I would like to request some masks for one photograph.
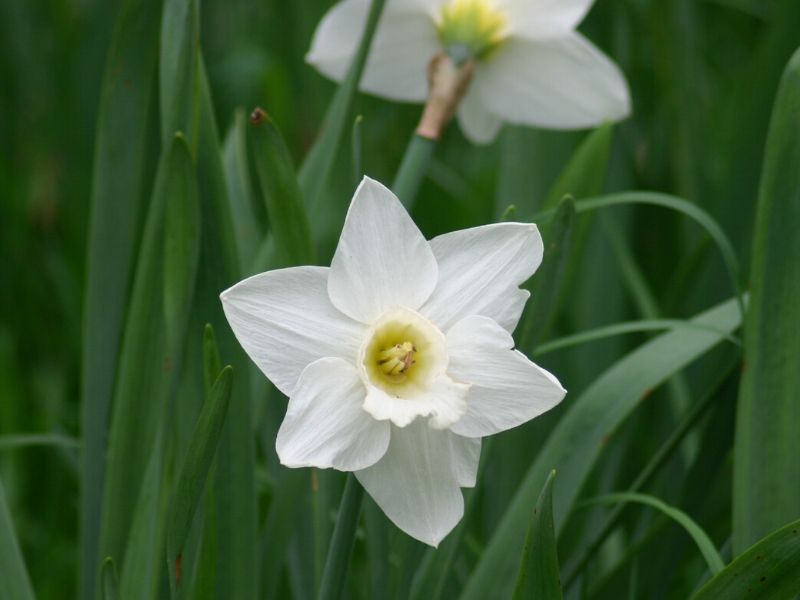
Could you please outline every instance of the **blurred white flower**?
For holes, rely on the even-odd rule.
[[[458,112],[458,119],[465,136],[478,144],[494,140],[502,122],[558,129],[587,128],[626,117],[630,111],[630,99],[627,84],[619,68],[575,29],[592,5],[593,0],[388,0],[371,48],[361,83],[364,91],[396,101],[425,102],[427,95],[427,66],[434,55],[445,52],[457,61],[471,57],[476,61],[474,78]],[[327,13],[317,28],[307,60],[326,76],[338,81],[343,79],[364,28],[370,0],[342,0]]]
[[[367,177],[356,191],[330,268],[307,266],[270,271],[244,280],[221,294],[225,314],[239,342],[259,368],[291,400],[275,443],[281,462],[288,467],[316,467],[352,471],[389,518],[406,533],[435,547],[463,516],[462,487],[474,487],[482,437],[520,425],[555,406],[566,393],[558,381],[514,349],[511,335],[530,293],[517,287],[534,273],[542,259],[543,243],[535,224],[503,223],[454,232],[426,241],[392,191]]]

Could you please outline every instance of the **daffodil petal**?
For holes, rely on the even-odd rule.
[[[576,129],[592,127],[604,122],[621,120],[630,114],[630,95],[624,76],[615,64],[580,34],[573,32],[567,32],[557,37],[539,40],[530,40],[517,37],[509,39],[489,58],[481,77],[474,82],[482,100],[490,111],[509,123],[561,129]]]
[[[253,276],[235,285],[221,294],[224,312],[237,339],[253,361],[281,392],[290,397],[302,372],[311,362],[324,357],[341,357],[355,364],[361,339],[366,328],[361,324],[348,318],[333,306],[327,293],[328,268],[307,266],[277,270]]]
[[[376,421],[361,408],[365,391],[357,371],[350,363],[338,358],[323,358],[312,363],[303,372],[288,405],[287,412],[277,435],[276,449],[282,464],[289,467],[305,467],[332,468],[343,471],[353,471],[366,468],[376,463],[385,453],[389,445],[390,427],[388,423]]]
[[[534,37],[538,38],[551,37],[574,29],[584,18],[595,0],[501,0],[500,4],[508,13],[508,21],[515,35]]]
[[[470,488],[475,486],[478,472],[481,448],[481,438],[465,437],[459,435],[453,434],[450,439],[453,450],[454,465],[456,469],[456,477],[460,487]]]
[[[467,409],[466,399],[470,386],[454,381],[445,375],[440,375],[416,395],[408,397],[396,397],[373,385],[369,385],[363,407],[373,418],[383,421],[390,421],[398,427],[404,428],[418,418],[430,417],[430,425],[437,429],[444,429],[456,422],[464,415]]]
[[[517,426],[551,409],[562,400],[566,392],[554,376],[530,361],[521,353],[513,349],[513,340],[507,331],[490,319],[482,316],[471,316],[461,321],[451,328],[447,335],[450,364],[448,372],[453,378],[473,384],[467,398],[467,413],[450,428],[455,433],[470,437],[481,437],[494,434]]]
[[[427,67],[430,60],[440,49],[430,4],[419,0],[400,2],[390,0],[386,5],[372,44],[359,87],[364,91],[397,101],[423,102],[427,95]],[[337,81],[343,80],[363,33],[369,8],[369,2],[362,0],[346,0],[335,5],[324,17],[317,28],[306,60],[326,76]]]
[[[437,288],[419,311],[446,332],[449,327],[469,315],[483,315],[498,321],[511,332],[516,325],[528,294],[517,287],[531,276],[541,263],[543,252],[542,239],[535,224],[501,223],[457,231],[436,237],[429,242],[438,263],[439,275]]]
[[[355,473],[359,481],[392,522],[409,535],[434,547],[453,529],[463,515],[464,508],[463,497],[460,489],[461,481],[468,479],[466,465],[476,469],[478,459],[474,444],[470,445],[450,432],[431,429],[425,422],[419,420],[404,429],[392,428],[389,450],[373,467]]]
[[[464,98],[458,110],[458,121],[462,131],[467,139],[476,144],[487,144],[492,142],[496,137],[502,125],[502,121],[485,108],[477,91],[473,88]],[[480,77],[479,66],[475,78]]]
[[[371,323],[389,308],[400,306],[415,310],[427,300],[436,285],[438,270],[436,260],[428,243],[394,194],[380,183],[365,177],[354,195],[331,266],[328,281],[328,291],[333,305],[352,318],[367,324]]]

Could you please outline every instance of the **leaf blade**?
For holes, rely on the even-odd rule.
[[[550,600],[561,600],[562,594],[552,508],[552,489],[556,472],[552,471],[546,480],[530,519],[530,523],[514,592],[513,600],[522,600],[532,598],[546,598]]]
[[[745,328],[745,370],[739,393],[735,444],[733,541],[735,554],[742,551],[769,532],[800,515],[800,454],[797,450],[797,441],[800,437],[800,408],[797,401],[800,390],[800,372],[795,368],[800,352],[800,306],[797,301],[800,290],[800,236],[796,233],[800,227],[800,144],[797,137],[797,125],[800,121],[800,49],[789,62],[776,101],[768,141],[758,205],[751,271],[752,301]]]

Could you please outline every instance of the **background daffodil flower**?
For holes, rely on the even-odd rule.
[[[475,60],[475,69],[470,88],[460,105],[457,117],[463,132],[474,143],[487,143],[493,140],[503,122],[556,129],[579,129],[625,118],[630,112],[630,96],[625,78],[617,66],[575,29],[592,5],[592,0],[388,0],[374,39],[361,83],[363,91],[396,101],[425,102],[428,93],[427,66],[435,54],[446,53],[456,61]],[[307,60],[326,76],[338,81],[343,79],[364,28],[369,4],[368,0],[342,0],[327,13],[316,30]]]
[[[554,407],[567,393],[555,378],[514,349],[512,335],[530,293],[518,287],[539,267],[544,247],[536,225],[504,222],[440,235],[428,243],[392,191],[366,177],[356,191],[330,268],[307,266],[270,271],[248,278],[221,294],[226,316],[239,342],[259,368],[291,400],[275,443],[282,464],[291,467],[309,466],[351,471],[388,516],[402,531],[434,547],[460,521],[464,508],[460,487],[474,487],[482,437],[517,426]]]

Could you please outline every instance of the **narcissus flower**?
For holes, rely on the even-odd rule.
[[[248,278],[221,294],[225,314],[239,342],[259,368],[290,400],[276,443],[279,458],[285,466],[329,468],[352,472],[386,514],[402,530],[427,544],[436,545],[464,515],[461,487],[474,487],[482,438],[519,425],[554,407],[566,393],[556,379],[515,350],[511,336],[530,293],[518,287],[534,273],[542,259],[543,243],[535,224],[502,223],[454,232],[426,241],[394,194],[375,181],[366,177],[354,195],[331,267],[304,266],[271,271]]]
[[[427,67],[433,56],[444,52],[457,62],[470,59],[476,63],[470,88],[458,111],[458,120],[465,135],[478,144],[494,140],[502,122],[558,129],[585,128],[626,117],[630,111],[630,99],[626,82],[619,68],[575,29],[592,5],[593,0],[388,0],[372,45],[361,83],[364,91],[396,101],[424,102],[428,94]],[[329,11],[318,26],[307,60],[326,76],[338,81],[343,79],[364,28],[370,0],[342,0]]]

